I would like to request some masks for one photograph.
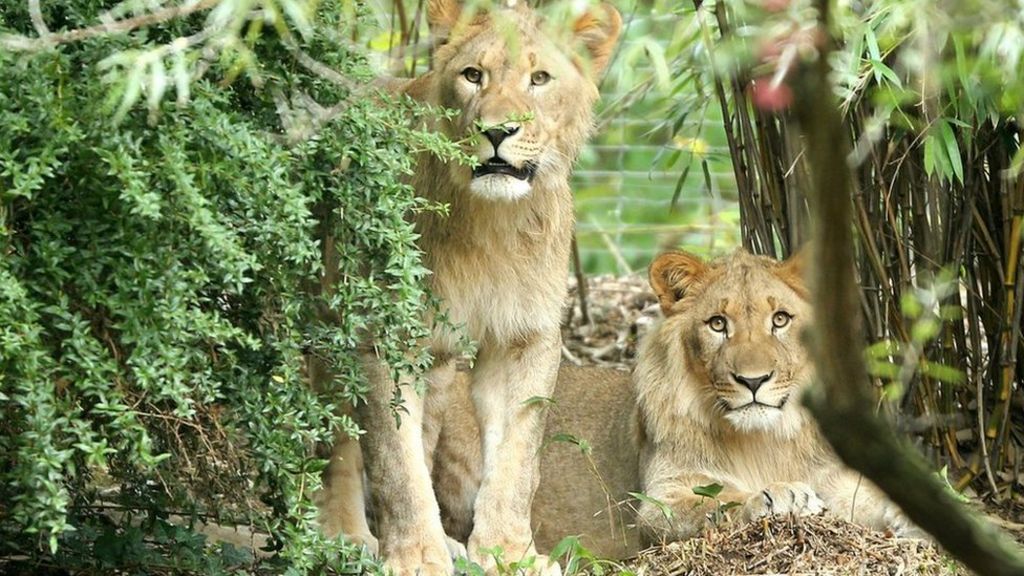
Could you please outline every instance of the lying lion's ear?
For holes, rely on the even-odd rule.
[[[459,20],[462,11],[462,7],[459,0],[428,0],[427,11],[427,20],[431,34],[438,43],[445,41]]]
[[[663,314],[667,317],[674,313],[673,306],[682,299],[686,292],[706,271],[707,267],[703,260],[692,254],[681,251],[674,251],[661,254],[652,262],[649,271],[649,279],[651,286],[659,300]]]
[[[777,276],[800,296],[805,299],[809,298],[809,293],[804,275],[807,263],[811,260],[811,247],[809,243],[805,243],[787,259],[779,263],[776,272]]]
[[[609,62],[622,28],[622,20],[618,10],[606,2],[601,5],[587,11],[578,18],[574,25],[574,34],[587,50],[589,56],[588,61],[583,63],[585,70],[591,78],[596,79],[600,76]]]

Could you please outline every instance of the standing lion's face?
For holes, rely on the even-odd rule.
[[[446,124],[450,137],[463,142],[480,163],[476,167],[452,166],[455,181],[467,184],[470,191],[480,197],[498,200],[514,200],[525,196],[539,183],[564,181],[591,128],[591,110],[598,93],[593,80],[606,63],[622,22],[613,8],[605,7],[602,20],[588,13],[576,21],[573,39],[564,45],[553,39],[534,13],[523,4],[468,16],[450,2],[438,0],[431,3],[432,29],[448,33],[446,40],[435,52],[433,77],[438,104],[460,112]],[[589,55],[574,55],[572,43],[581,44]]]
[[[811,309],[805,298],[805,290],[795,265],[739,252],[727,258],[708,264],[684,253],[670,253],[659,258],[652,267],[652,284],[656,274],[662,281],[659,297],[667,317],[661,331],[677,339],[685,363],[694,377],[690,382],[701,388],[697,392],[706,396],[715,411],[728,425],[740,432],[773,431],[785,436],[792,434],[801,422],[798,392],[810,381],[810,363],[806,349],[800,340],[801,333],[810,321]]]

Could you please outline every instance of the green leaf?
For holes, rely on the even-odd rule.
[[[574,535],[570,535],[561,539],[550,551],[549,555],[553,558],[562,558],[569,554],[574,554],[581,546],[581,544],[578,536]]]
[[[955,367],[949,366],[939,363],[928,361],[922,363],[922,373],[943,382],[955,384],[962,384],[965,380],[965,376],[962,370]]]
[[[934,135],[929,133],[924,136],[924,146],[923,153],[924,167],[926,175],[930,177],[934,175],[938,163],[936,159],[937,150],[935,141],[937,140]]]
[[[652,37],[648,36],[644,36],[640,38],[640,43],[652,64],[659,89],[664,90],[668,90],[670,86],[672,76],[668,66],[664,48]]]
[[[639,492],[628,492],[629,495],[642,502],[650,504],[660,511],[664,518],[671,520],[675,515],[669,506],[657,499],[651,497]]]
[[[877,60],[872,58],[869,62],[873,70],[898,88],[902,88],[903,86],[901,80],[891,68],[884,64],[881,60]]]
[[[530,406],[538,404],[545,405],[554,405],[558,403],[552,398],[541,396],[533,396],[522,402],[522,406]]]
[[[576,445],[584,455],[589,455],[593,449],[587,440],[579,438],[569,433],[557,433],[548,437],[544,442],[544,446],[556,442],[562,442]]]
[[[938,121],[937,125],[953,174],[962,184],[964,177],[964,172],[961,155],[957,141],[949,122],[944,119]]]
[[[930,317],[925,317],[915,321],[911,329],[911,337],[912,341],[921,344],[929,342],[938,335],[942,327],[941,322],[934,318]]]
[[[697,486],[692,488],[693,493],[700,496],[712,499],[716,499],[723,489],[721,484],[714,483],[703,486]]]

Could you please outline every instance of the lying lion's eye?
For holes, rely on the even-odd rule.
[[[716,332],[725,332],[727,325],[727,320],[723,316],[717,315],[710,318],[707,322],[707,324],[710,328],[712,330]]]
[[[774,328],[782,328],[788,325],[792,319],[792,315],[786,312],[782,311],[778,311],[773,315],[772,319],[772,323]]]
[[[531,84],[534,86],[541,86],[547,84],[551,78],[550,74],[545,71],[536,71],[531,74]]]
[[[476,68],[472,67],[467,67],[461,72],[464,78],[471,83],[476,84],[480,84],[482,80],[482,71]]]

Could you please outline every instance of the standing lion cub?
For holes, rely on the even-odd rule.
[[[340,531],[377,548],[395,575],[441,576],[454,570],[431,479],[433,456],[463,335],[478,344],[469,391],[479,428],[482,468],[467,545],[469,556],[493,573],[498,567],[488,551],[499,546],[509,559],[536,555],[529,517],[536,488],[545,411],[529,399],[551,395],[560,358],[560,315],[566,288],[574,210],[568,175],[592,127],[592,108],[598,97],[597,80],[611,56],[622,25],[620,14],[608,4],[581,11],[572,22],[548,22],[523,0],[463,4],[457,0],[428,0],[426,13],[434,43],[431,71],[394,88],[422,102],[458,112],[436,120],[436,128],[476,157],[475,167],[451,163],[425,153],[419,157],[411,182],[420,197],[448,206],[447,215],[429,209],[413,214],[425,266],[431,270],[430,287],[444,314],[460,331],[438,326],[428,340],[409,344],[428,346],[434,358],[424,398],[405,392],[373,352],[372,341],[364,345],[363,368],[370,382],[366,402],[356,410],[366,434],[359,440],[376,522],[372,535],[362,506],[358,447],[345,439],[336,444],[322,504],[325,532]],[[396,427],[392,406],[396,395],[403,395],[405,413]],[[537,570],[557,569],[538,557]]]
[[[798,255],[784,262],[740,252],[709,263],[683,251],[661,254],[650,267],[650,281],[666,318],[648,334],[640,350],[635,376],[637,396],[647,438],[640,458],[643,492],[668,507],[669,515],[651,501],[640,504],[638,526],[646,543],[689,538],[699,533],[719,503],[737,502],[740,517],[748,519],[773,514],[812,514],[825,511],[869,527],[901,530],[911,528],[897,510],[875,487],[844,466],[832,452],[808,412],[800,404],[800,392],[810,383],[813,368],[800,336],[812,317]],[[694,494],[695,486],[722,485],[717,501]]]

